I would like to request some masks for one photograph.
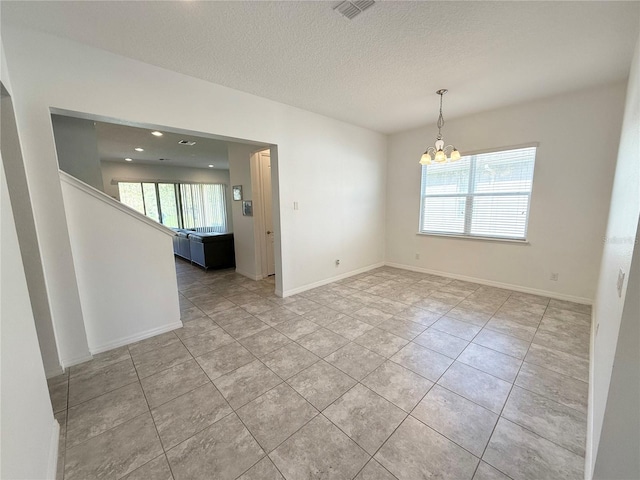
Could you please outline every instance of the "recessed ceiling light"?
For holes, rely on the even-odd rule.
[[[125,161],[130,162],[132,161],[132,158],[125,158]]]
[[[159,131],[154,131],[152,132],[151,133],[151,134],[158,137],[163,136],[163,133]]]
[[[212,164],[208,165],[209,168],[213,168],[214,166],[215,165]]]
[[[144,149],[140,147],[136,147],[135,149],[134,147],[134,150],[140,152],[144,151]]]

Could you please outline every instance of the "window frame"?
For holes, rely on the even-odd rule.
[[[428,166],[421,166],[420,185],[420,197],[417,235],[450,238],[454,238],[468,240],[511,243],[529,245],[529,225],[531,206],[531,201],[535,184],[535,177],[536,163],[538,156],[539,142],[528,143],[510,146],[506,146],[465,152],[461,157],[466,157],[492,153],[496,153],[527,148],[535,148],[533,175],[531,181],[531,188],[530,192],[510,192],[504,195],[514,195],[527,193],[529,197],[527,207],[525,229],[523,238],[518,238],[498,237],[475,235],[460,233],[448,233],[428,232],[422,231],[424,211],[424,205],[425,197],[422,170]],[[439,196],[446,197],[466,197],[465,204],[465,213],[470,203],[473,205],[472,198],[476,196],[496,196],[496,193],[487,193],[481,194],[444,194]],[[469,182],[472,182],[472,176],[475,170],[476,166],[474,161],[471,166],[471,170],[469,174]],[[471,221],[472,215],[465,215],[465,231],[470,231],[467,227],[467,218]],[[435,198],[439,195],[433,195]]]
[[[188,182],[153,180],[146,181],[144,180],[114,180],[120,194],[120,183],[135,184],[139,184],[141,189],[141,197],[144,212],[135,211],[156,222],[169,228],[186,229],[192,228],[184,226],[184,214],[182,198],[182,185],[219,185],[223,187],[223,200],[224,208],[227,219],[227,230],[229,226],[228,218],[231,214],[228,203],[228,185],[224,183]],[[173,185],[176,204],[178,227],[169,227],[162,222],[162,211],[159,187],[160,184],[164,184]],[[153,184],[156,197],[156,203],[158,214],[160,221],[157,220],[147,215],[147,203],[144,194],[144,184]],[[117,200],[129,208],[134,209],[119,199]]]

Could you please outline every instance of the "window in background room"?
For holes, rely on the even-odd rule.
[[[428,234],[516,240],[526,240],[530,200],[532,188],[536,146],[464,156],[456,163],[436,164],[422,166],[420,233]]]
[[[223,233],[227,232],[227,214],[226,191],[225,186],[221,184],[201,184],[155,183],[147,182],[141,183],[119,182],[120,202],[171,228],[181,228],[196,229],[200,231]]]

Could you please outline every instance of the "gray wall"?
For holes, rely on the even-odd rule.
[[[93,121],[58,115],[51,115],[59,167],[60,169],[99,190],[103,191],[103,185],[95,125]]]
[[[640,245],[636,242],[629,274],[627,290],[611,380],[598,452],[593,479],[610,480],[640,479]],[[640,233],[640,221],[637,229]]]

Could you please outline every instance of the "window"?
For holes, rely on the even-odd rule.
[[[136,182],[119,182],[118,185],[121,202],[160,223],[172,228],[186,228],[201,231],[227,233],[227,212],[225,190],[225,186],[221,184],[195,184]]]
[[[529,208],[532,187],[536,147],[520,148],[465,156],[455,163],[437,164],[422,167],[420,233],[485,238],[520,240],[526,240]]]

